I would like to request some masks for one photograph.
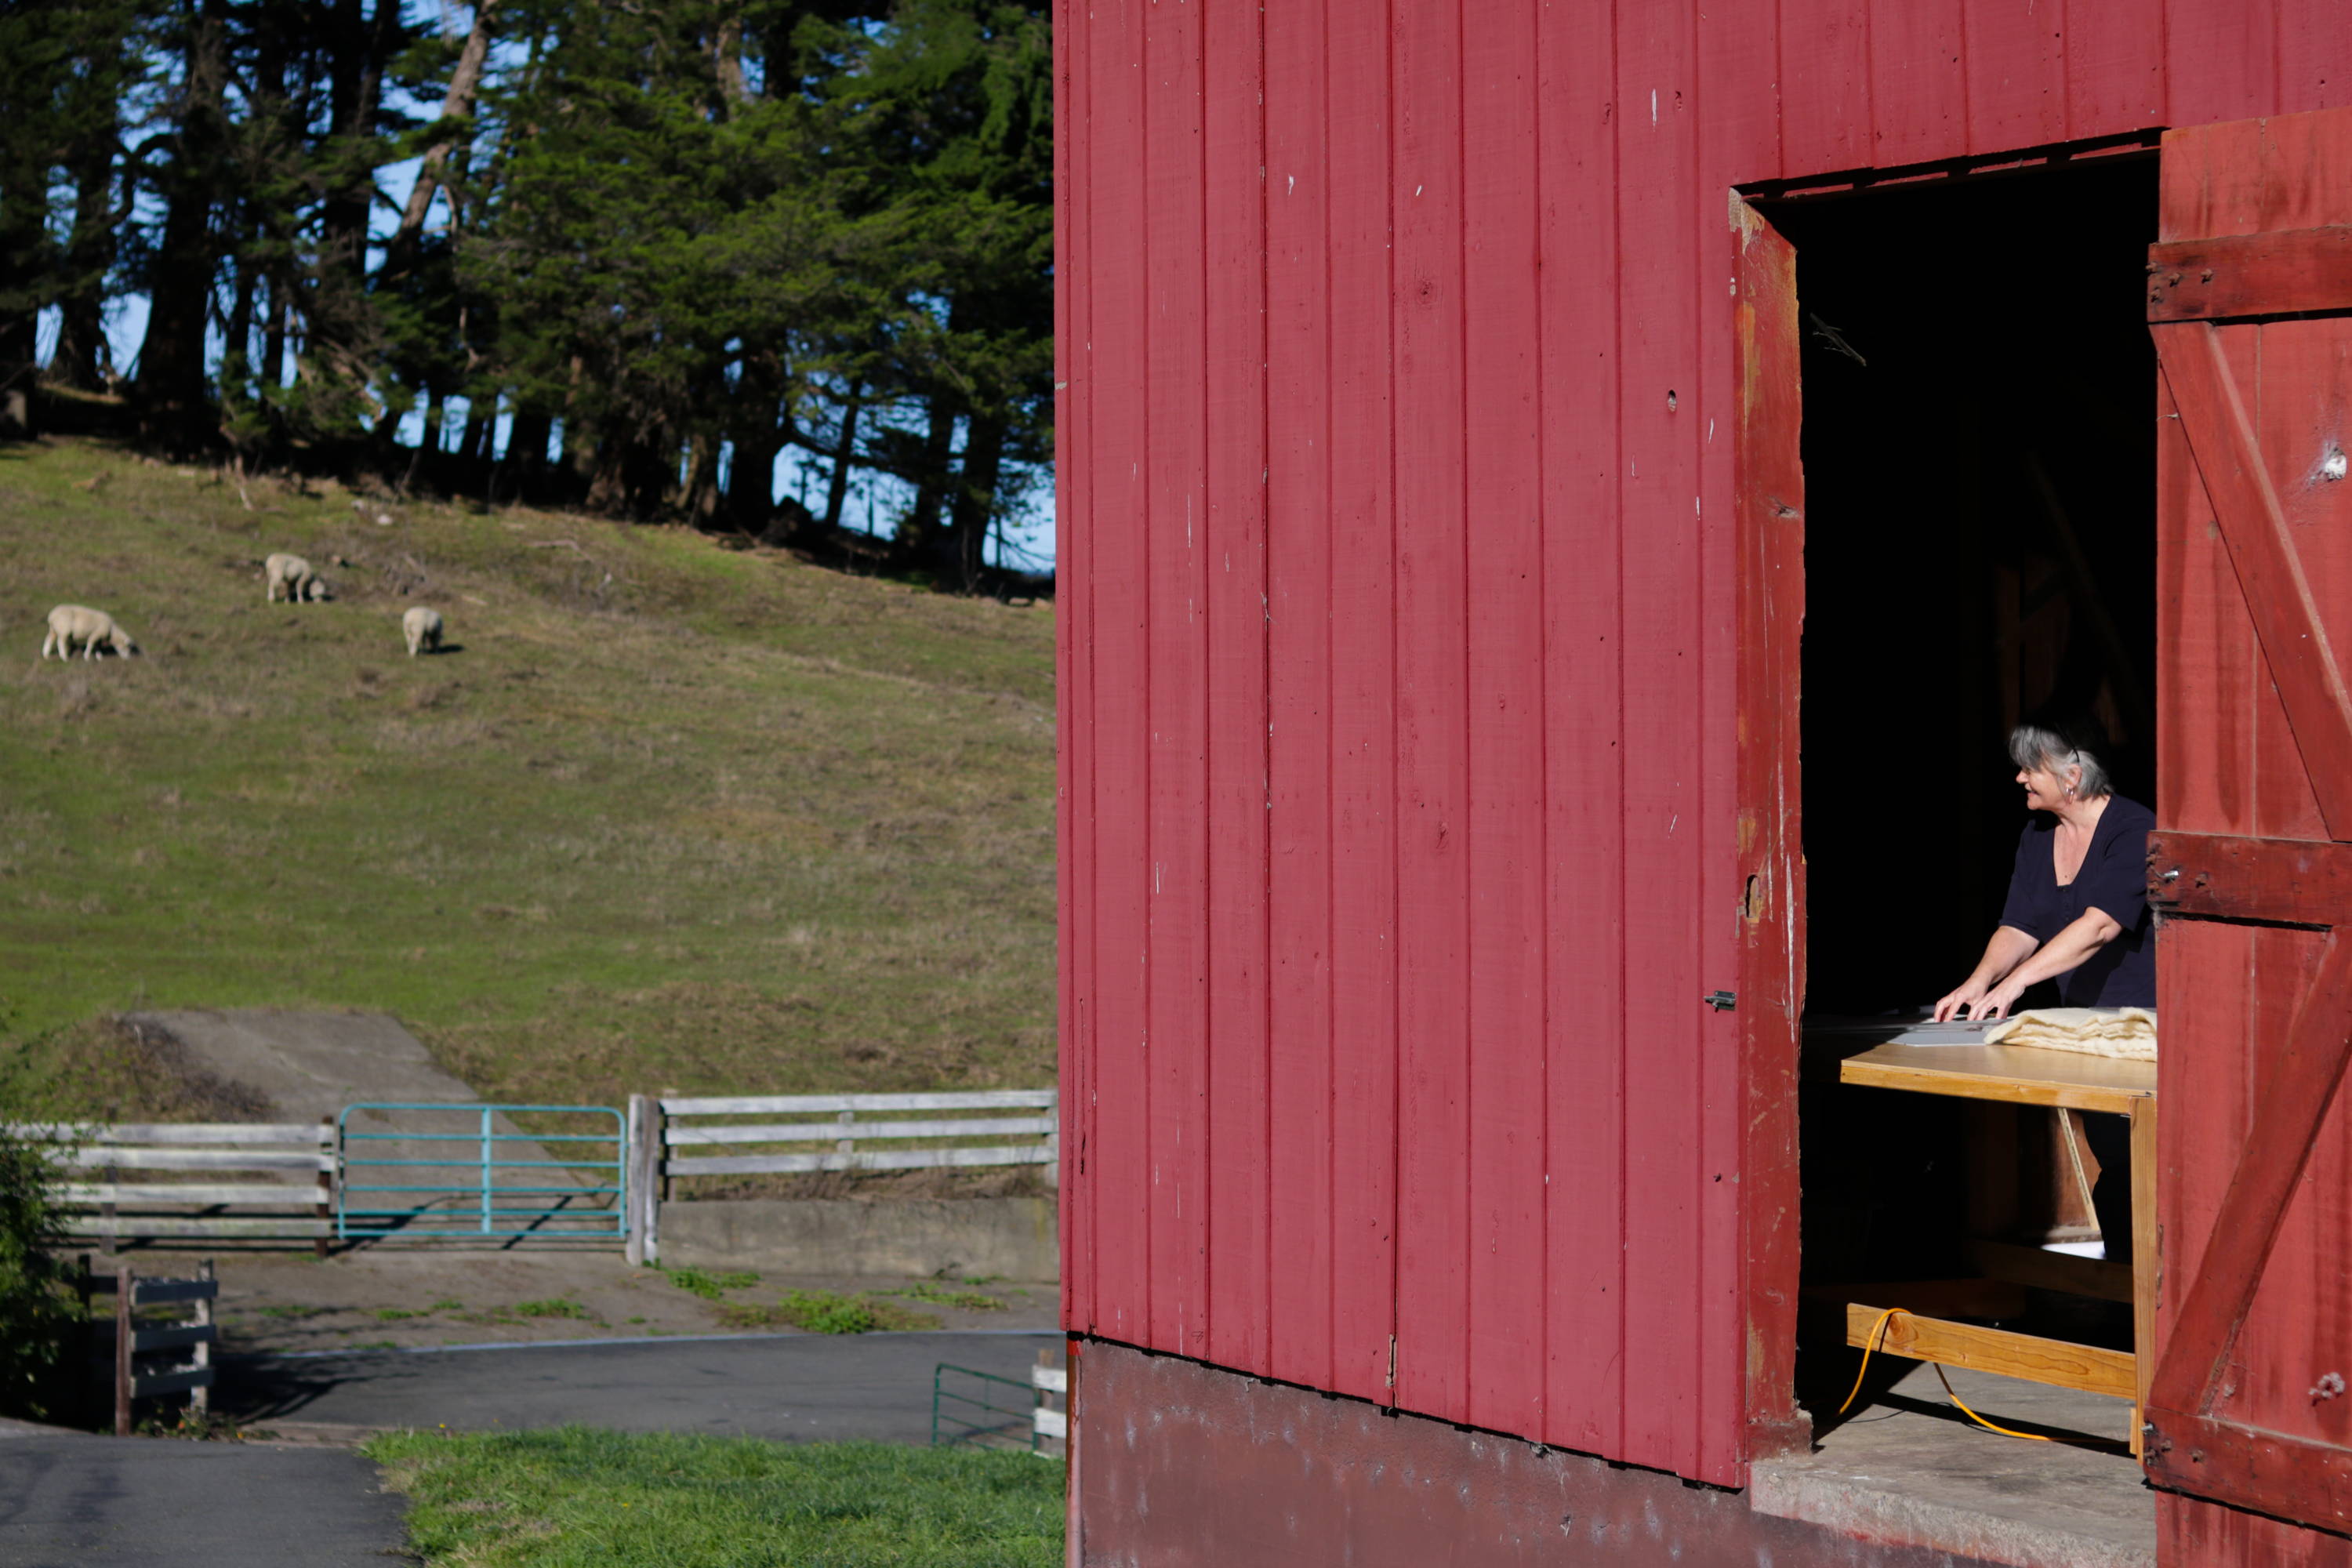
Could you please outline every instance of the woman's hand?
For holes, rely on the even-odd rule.
[[[1968,1016],[1970,1021],[2005,1018],[2024,991],[2025,985],[2013,978],[1984,993],[1975,1001]]]
[[[1932,1016],[1934,1022],[1940,1023],[1949,1021],[1963,1009],[1979,1003],[1985,996],[1989,988],[1988,983],[1980,977],[1972,975],[1969,980],[1937,1003]]]

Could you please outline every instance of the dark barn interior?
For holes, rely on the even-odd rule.
[[[2012,174],[1927,182],[1769,204],[1770,219],[1796,245],[1801,318],[1807,574],[1801,706],[1808,1020],[1919,1013],[1966,977],[1997,921],[2024,815],[2005,735],[2022,716],[2092,713],[2112,738],[2118,792],[2153,805],[2156,364],[2143,314],[2143,268],[2157,221],[2157,162],[2127,154]],[[1808,1282],[1940,1279],[1965,1272],[1965,1142],[1984,1137],[1984,1121],[1948,1099],[1816,1084],[1802,1108],[1803,1261]],[[2019,1240],[2071,1239],[2093,1233],[2063,1113],[2034,1113],[2016,1129],[2028,1194]]]

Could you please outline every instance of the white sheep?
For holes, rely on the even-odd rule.
[[[280,587],[285,588],[288,603],[305,598],[315,603],[331,597],[325,584],[306,559],[285,552],[268,555],[264,563],[267,580],[266,602],[276,602]]]
[[[61,605],[53,607],[47,616],[47,631],[41,648],[41,658],[47,658],[54,647],[60,660],[68,658],[75,645],[80,644],[85,659],[94,658],[101,645],[121,658],[141,652],[132,638],[107,614],[80,605]]]
[[[409,657],[416,657],[421,649],[437,654],[440,650],[443,634],[443,620],[438,611],[419,605],[405,611],[401,621]]]

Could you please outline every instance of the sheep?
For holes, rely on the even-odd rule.
[[[303,598],[315,602],[331,597],[326,586],[307,560],[289,553],[278,552],[268,555],[264,563],[267,580],[266,603],[276,603],[280,587],[285,589],[289,604]]]
[[[61,605],[53,607],[47,617],[47,631],[40,653],[45,659],[54,647],[60,660],[69,658],[74,645],[80,644],[85,660],[94,658],[101,645],[119,657],[136,655],[141,651],[129,635],[108,614],[79,605]]]
[[[440,650],[443,634],[443,620],[438,611],[419,605],[406,610],[401,620],[409,657],[415,658],[422,649],[437,654]]]

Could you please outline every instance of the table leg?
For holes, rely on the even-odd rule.
[[[2135,1458],[2141,1456],[2146,1406],[2156,1355],[2155,1316],[2160,1268],[2157,1205],[2158,1162],[2156,1099],[2149,1097],[2136,1101],[2129,1119],[2132,1169],[2134,1345],[2138,1394],[2132,1410],[2130,1449]]]

